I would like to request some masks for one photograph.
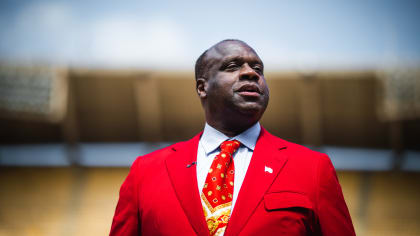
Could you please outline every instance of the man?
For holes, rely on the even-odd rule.
[[[269,98],[269,92],[263,73],[263,63],[254,50],[245,43],[238,40],[224,40],[204,52],[196,62],[196,88],[205,112],[206,122],[204,131],[188,141],[179,143],[138,158],[134,163],[129,174],[121,188],[119,200],[111,229],[111,235],[316,235],[330,235],[338,236],[355,235],[351,220],[333,167],[329,159],[325,154],[317,153],[299,145],[290,143],[272,135],[259,125],[259,121],[267,106]]]

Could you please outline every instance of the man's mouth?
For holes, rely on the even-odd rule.
[[[236,91],[236,92],[240,94],[241,96],[252,97],[259,97],[261,93],[261,92],[258,86],[253,84],[246,84],[242,86]]]

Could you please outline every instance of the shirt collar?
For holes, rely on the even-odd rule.
[[[201,137],[200,141],[207,155],[217,149],[223,141],[236,139],[242,144],[253,151],[255,147],[258,137],[260,133],[261,129],[259,122],[258,122],[240,134],[234,137],[230,138],[221,132],[212,127],[206,123],[203,133]]]

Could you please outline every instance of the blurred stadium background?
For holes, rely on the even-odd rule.
[[[292,1],[228,2],[197,3],[192,1],[119,2],[103,1],[50,1],[33,0],[24,2],[6,1],[0,2],[0,235],[108,235],[118,195],[118,191],[132,161],[138,156],[180,140],[188,139],[203,128],[204,117],[195,90],[193,67],[195,60],[206,48],[225,38],[240,38],[256,49],[265,63],[267,81],[270,87],[270,104],[261,122],[264,127],[278,136],[328,154],[336,167],[357,234],[361,236],[380,235],[420,235],[420,59],[420,4],[416,1],[359,1],[345,2],[331,1],[313,2],[308,0],[297,3]]]

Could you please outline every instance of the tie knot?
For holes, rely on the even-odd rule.
[[[231,155],[239,148],[240,144],[240,142],[236,140],[231,140],[233,141],[225,141],[220,145],[221,151],[222,152],[226,152],[230,154]]]

